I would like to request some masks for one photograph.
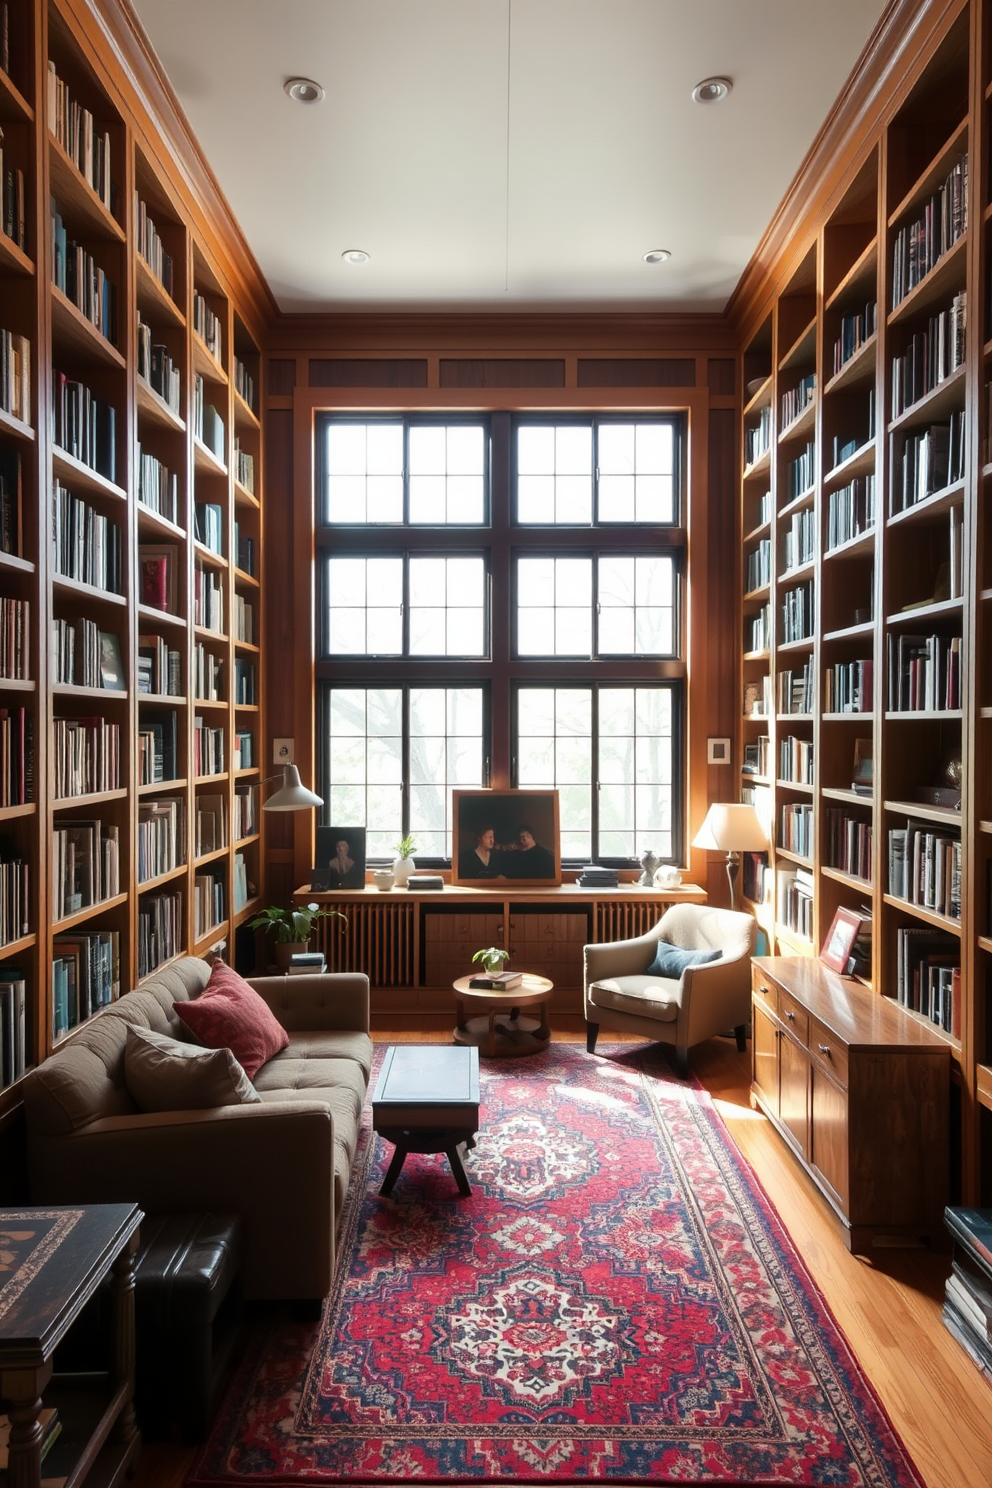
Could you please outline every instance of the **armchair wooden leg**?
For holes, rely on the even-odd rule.
[[[586,1047],[589,1054],[595,1053],[596,1044],[599,1030],[599,1026],[597,1023],[587,1022],[587,1032]]]
[[[676,1070],[680,1078],[684,1079],[688,1078],[689,1073],[688,1054],[688,1049],[676,1046],[674,1053]]]
[[[734,1033],[736,1040],[736,1044],[738,1051],[743,1053],[747,1051],[747,1025],[739,1025],[734,1027]]]

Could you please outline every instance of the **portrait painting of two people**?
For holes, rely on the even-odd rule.
[[[454,838],[452,860],[452,883],[472,886],[498,881],[554,887],[560,883],[560,864],[557,791],[497,790],[461,791],[453,791]]]

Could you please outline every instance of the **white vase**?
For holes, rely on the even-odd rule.
[[[407,882],[411,872],[415,871],[415,860],[410,857],[397,857],[393,864],[393,870],[395,886],[402,888],[407,886]]]

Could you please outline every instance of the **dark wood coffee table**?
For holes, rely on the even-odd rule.
[[[388,1048],[372,1099],[373,1130],[396,1146],[380,1192],[384,1197],[390,1194],[408,1153],[445,1153],[462,1196],[472,1195],[461,1154],[474,1146],[479,1117],[479,1061],[477,1048],[401,1045]]]
[[[471,988],[469,976],[457,979],[453,984],[456,1000],[457,1023],[453,1033],[456,1043],[480,1048],[487,1057],[519,1057],[541,1052],[548,1047],[551,1037],[547,1008],[554,990],[553,981],[536,974],[523,973],[521,983],[508,990]],[[540,1018],[520,1017],[521,1009],[539,1008]],[[465,1010],[478,1012],[481,1016],[469,1017]]]

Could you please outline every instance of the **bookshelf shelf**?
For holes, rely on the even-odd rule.
[[[234,485],[235,499],[235,503],[237,507],[254,510],[258,510],[260,505],[256,497],[235,479]]]
[[[33,948],[37,943],[37,936],[32,933],[0,945],[0,959],[5,959],[20,955]]]
[[[93,687],[64,683],[56,683],[52,685],[53,695],[67,697],[90,698],[105,702],[129,702],[129,693],[123,689],[105,689],[101,687]]]
[[[870,726],[873,719],[873,712],[843,711],[825,711],[822,715],[822,721],[830,723],[845,723],[856,722]]]
[[[177,329],[185,330],[186,319],[181,309],[155,276],[140,252],[135,255],[136,271],[136,297],[138,309],[151,321],[163,321]]]
[[[122,371],[126,366],[125,359],[115,346],[106,338],[66,296],[54,283],[50,286],[53,340],[59,349],[56,353],[57,358],[63,348],[83,359],[101,362]]]
[[[928,523],[948,512],[950,507],[962,500],[964,492],[964,481],[957,481],[941,490],[903,510],[889,515],[886,525],[891,527],[904,523]]]
[[[871,894],[872,890],[872,885],[871,881],[846,872],[831,865],[823,864],[820,870],[823,876],[852,889]],[[863,802],[865,798],[858,798]]]
[[[73,594],[101,604],[107,604],[126,609],[128,602],[126,596],[77,580],[56,574],[52,579],[53,590]]]
[[[776,856],[796,865],[803,868],[808,869],[812,867],[812,861],[808,858],[798,854],[789,851],[779,846],[776,850]]]
[[[126,503],[128,498],[125,490],[58,446],[52,445],[52,463],[54,472],[78,494],[80,490]]]
[[[0,569],[4,568],[23,575],[34,575],[36,571],[35,564],[28,560],[14,554],[0,552]]]
[[[858,476],[873,472],[876,458],[876,449],[874,440],[870,440],[860,447],[845,459],[824,473],[824,488],[830,488],[844,484]]]
[[[961,615],[963,608],[963,598],[951,599],[913,606],[888,615],[885,622],[890,628],[899,628],[905,626],[914,627],[920,621]]]
[[[810,488],[790,500],[778,510],[777,515],[780,520],[789,517],[795,513],[813,505],[816,493],[814,488]]]
[[[817,322],[814,316],[798,335],[793,343],[781,358],[779,364],[779,371],[785,371],[804,366],[813,360],[815,353]]]
[[[0,69],[0,122],[6,121],[33,124],[35,118],[34,111],[22,94],[11,77]]]
[[[141,895],[158,890],[164,886],[186,878],[188,871],[188,865],[184,863],[177,865],[174,869],[150,879],[139,881],[138,890]],[[161,789],[161,786],[155,788]]]
[[[947,709],[945,710],[890,710],[885,712],[884,717],[886,722],[937,721],[961,720],[964,712],[960,709]]]
[[[193,946],[193,955],[201,955],[213,948],[217,942],[229,934],[229,922],[227,918],[195,936]]]
[[[856,638],[872,636],[874,631],[874,621],[868,621],[826,632],[822,637],[823,642],[841,642]]]
[[[181,526],[141,503],[136,503],[136,512],[139,530],[144,537],[185,540],[186,532]]]
[[[54,135],[47,133],[51,193],[58,203],[61,214],[67,227],[96,238],[108,238],[123,244],[126,239],[125,231],[108,210],[100,198],[78,170]]]
[[[0,230],[0,271],[6,273],[33,276],[35,271],[34,263],[22,249],[8,236]]]
[[[138,410],[143,417],[156,426],[178,434],[185,434],[185,421],[174,411],[160,394],[143,378],[138,376],[136,380],[136,399]]]
[[[36,815],[37,807],[34,801],[22,804],[0,808],[0,821],[9,821]]]
[[[961,922],[935,912],[919,905],[887,893],[882,896],[885,904],[929,925],[944,930],[960,938],[962,931]]]
[[[194,464],[197,471],[203,475],[227,476],[227,467],[203,442],[198,436],[194,435],[193,445],[194,455]]]
[[[751,415],[770,404],[772,388],[772,379],[768,375],[759,385],[746,403],[744,409],[744,415]]]
[[[841,278],[835,288],[826,298],[825,307],[827,311],[839,308],[854,301],[870,296],[877,283],[877,238],[873,236]]]
[[[255,412],[235,388],[233,396],[236,427],[252,429],[256,431],[260,429],[260,422]]]
[[[824,396],[828,397],[845,390],[874,380],[876,374],[875,367],[875,357],[878,341],[877,333],[867,338],[853,354],[828,381],[824,389]]]
[[[51,802],[53,811],[78,810],[116,801],[125,800],[128,796],[128,791],[125,787],[112,790],[91,793],[73,797],[54,797]]]
[[[937,421],[960,405],[964,389],[966,368],[963,364],[929,392],[888,423],[888,431],[893,434],[907,427],[920,423]]]
[[[188,783],[186,777],[180,777],[137,786],[137,793],[139,797],[154,796],[158,794],[173,793],[186,787]],[[175,701],[170,698],[170,702]]]
[[[872,555],[874,551],[876,534],[874,526],[866,531],[831,549],[826,550],[823,555],[824,561],[843,559]]]
[[[873,806],[873,798],[846,788],[824,786],[820,788],[821,796],[826,799],[869,808]]]
[[[942,182],[947,175],[956,155],[966,152],[968,147],[968,120],[962,119],[949,134],[888,217],[887,224],[890,228],[898,226],[902,218],[912,212],[913,208],[923,203]]]
[[[0,433],[33,443],[35,439],[35,432],[33,426],[21,420],[4,410],[0,408]]]
[[[168,705],[177,708],[185,708],[187,704],[187,697],[183,695],[138,692],[136,696],[138,704]]]
[[[56,921],[53,926],[54,931],[61,934],[76,927],[97,916],[127,903],[130,895],[124,892],[85,907],[73,914]]]
[[[210,863],[219,861],[225,857],[230,848],[226,845],[201,855],[194,856],[194,866],[199,867]]]
[[[791,423],[782,430],[778,437],[778,444],[782,445],[810,434],[816,424],[817,402],[815,396]]]
[[[886,811],[937,823],[954,828],[961,828],[961,812],[948,808],[911,801],[885,800],[883,804]]]
[[[32,679],[24,679],[6,678],[0,677],[0,690],[28,693],[33,693],[36,689],[36,682]]]
[[[260,587],[258,578],[238,568],[234,568],[234,575],[237,584],[246,586],[257,590]]]
[[[949,298],[957,287],[964,283],[968,238],[966,232],[943,256],[920,282],[888,316],[888,325],[893,327],[906,323],[941,301]]]
[[[143,628],[150,629],[154,626],[163,624],[169,627],[175,627],[186,628],[187,622],[184,616],[161,610],[151,606],[139,603],[138,608],[139,618],[144,624]]]
[[[228,376],[222,365],[213,355],[200,335],[194,330],[191,335],[191,341],[194,371],[198,373],[208,382],[212,382],[227,386]]]

